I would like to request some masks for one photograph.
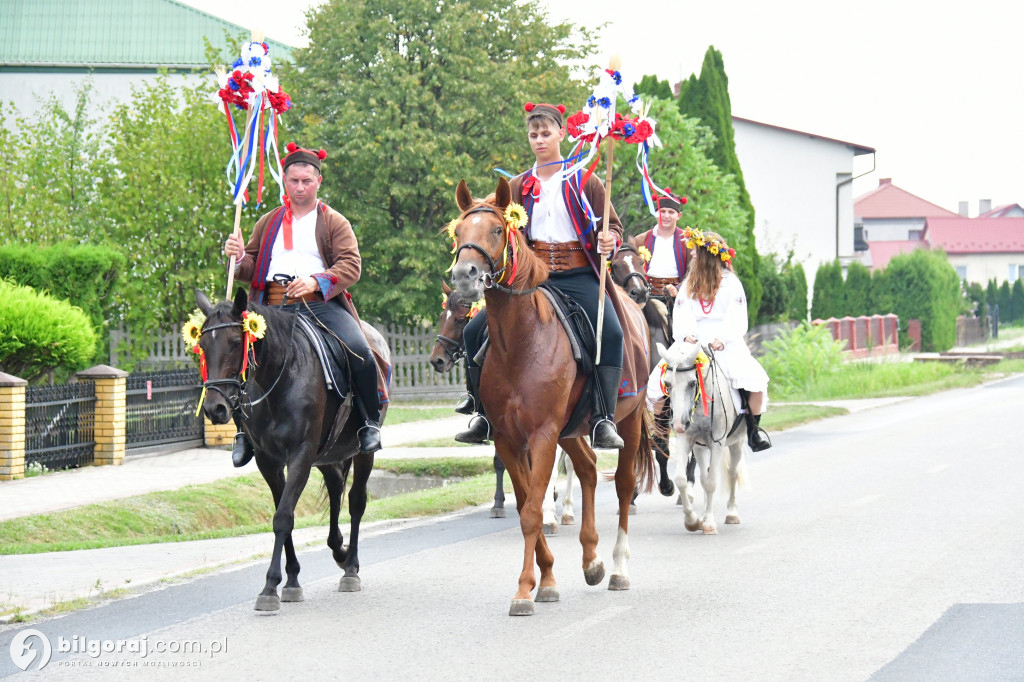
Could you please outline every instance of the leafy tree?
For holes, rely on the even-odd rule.
[[[644,76],[639,83],[634,84],[634,92],[645,98],[655,98],[667,100],[674,99],[673,91],[671,86],[667,80],[660,80],[654,75],[650,74]]]
[[[762,295],[756,323],[763,324],[779,321],[788,310],[789,296],[786,287],[786,279],[776,254],[766,254],[761,257],[759,262],[758,277],[762,285]]]
[[[975,283],[966,284],[965,294],[971,309],[970,315],[979,316],[983,316],[987,313],[985,307],[986,301],[986,291],[981,284]]]
[[[94,116],[94,103],[90,101],[91,84],[87,81],[75,89],[75,104],[71,110],[66,109],[57,96],[51,96],[31,119],[24,119],[0,103],[0,242],[7,244],[51,245],[68,240],[78,243],[103,238],[105,221],[98,196],[110,164],[103,151],[102,133]]]
[[[1021,278],[1017,278],[1011,288],[1011,306],[1013,310],[1013,321],[1018,322],[1024,319],[1024,282]]]
[[[802,322],[808,320],[808,287],[806,275],[802,265],[798,262],[791,262],[791,266],[786,274],[786,286],[789,293],[789,303],[787,313],[787,319]]]
[[[1012,295],[1010,285],[1008,281],[1004,281],[999,287],[997,300],[999,305],[1000,317],[1000,321],[1004,323],[1009,323],[1014,321],[1014,314],[1012,302]]]
[[[287,76],[301,119],[300,138],[307,145],[327,148],[322,198],[351,219],[364,261],[362,279],[353,289],[358,307],[367,317],[406,323],[434,318],[437,307],[437,280],[452,258],[438,231],[457,213],[453,190],[463,177],[477,197],[493,192],[497,179],[495,166],[516,173],[529,167],[533,160],[526,139],[523,106],[526,101],[583,104],[587,90],[573,78],[572,65],[595,51],[591,35],[568,24],[548,25],[538,0],[473,0],[441,4],[428,0],[331,0],[309,13],[309,46],[294,53],[297,70]]]
[[[870,293],[869,299],[870,307],[874,314],[886,315],[895,312],[895,307],[893,299],[891,282],[885,269],[878,269],[873,271],[872,275]]]
[[[838,259],[830,263],[823,264],[818,268],[815,278],[811,312],[811,319],[827,319],[831,317],[843,317],[845,313],[843,309],[844,301],[842,270]]]
[[[708,156],[724,171],[732,175],[739,189],[740,206],[747,212],[746,230],[747,234],[746,244],[751,259],[745,263],[738,262],[736,268],[745,286],[752,319],[759,308],[761,293],[759,284],[754,276],[758,269],[756,243],[754,235],[755,212],[746,189],[739,161],[736,155],[727,77],[722,56],[712,45],[706,51],[699,78],[693,74],[681,84],[678,106],[684,115],[698,119],[712,130],[715,137]]]
[[[871,273],[866,266],[856,260],[848,265],[847,275],[843,290],[843,306],[844,314],[855,317],[874,314],[870,306]]]
[[[910,253],[898,255],[891,260],[886,269],[892,292],[895,313],[899,316],[901,335],[906,335],[908,320],[917,319],[921,320],[922,349],[926,351],[939,351],[946,350],[954,345],[956,337],[956,318],[960,310],[960,279],[942,251],[918,250]]]

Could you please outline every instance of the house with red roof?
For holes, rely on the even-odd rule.
[[[884,268],[894,256],[918,249],[942,249],[962,280],[984,284],[990,280],[1013,282],[1024,275],[1024,208],[1015,203],[992,208],[989,200],[979,201],[979,216],[969,219],[967,202],[960,202],[959,213],[955,213],[914,195],[892,184],[891,177],[879,180],[878,187],[859,197],[854,201],[856,249],[861,252],[862,262],[875,269]]]

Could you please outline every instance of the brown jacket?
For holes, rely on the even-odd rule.
[[[341,294],[346,294],[339,300],[358,319],[347,288],[359,280],[361,272],[361,259],[356,238],[350,223],[344,216],[322,202],[318,202],[315,235],[319,253],[326,266],[326,271],[311,274],[317,281],[324,299],[329,300]],[[273,275],[269,270],[271,252],[280,226],[283,207],[266,213],[257,222],[245,249],[246,257],[241,260],[236,270],[235,279],[251,283],[250,297],[255,297],[258,302],[263,302],[266,278]]]

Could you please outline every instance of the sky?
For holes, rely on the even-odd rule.
[[[955,212],[960,201],[969,201],[970,216],[977,215],[979,199],[990,199],[993,206],[1024,202],[1024,40],[1020,40],[1024,4],[1007,0],[948,1],[864,0],[855,3],[791,0],[771,2],[743,0],[675,0],[634,3],[605,0],[540,0],[552,19],[598,28],[599,50],[594,69],[605,66],[612,53],[622,57],[621,73],[631,83],[650,73],[673,83],[699,70],[709,44],[724,55],[733,115],[876,148],[877,153],[856,158],[854,196],[875,188],[880,178],[891,178],[895,185]],[[304,45],[305,10],[321,0],[181,0],[206,11],[250,27],[241,17],[259,17],[269,36],[289,44]]]

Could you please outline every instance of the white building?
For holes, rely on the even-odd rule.
[[[876,153],[873,148],[822,136],[740,118],[733,116],[735,146],[745,184],[755,211],[755,236],[759,253],[773,252],[784,254],[792,248],[795,260],[803,265],[810,288],[819,265],[839,258],[844,267],[855,258],[852,184],[855,157]]]

